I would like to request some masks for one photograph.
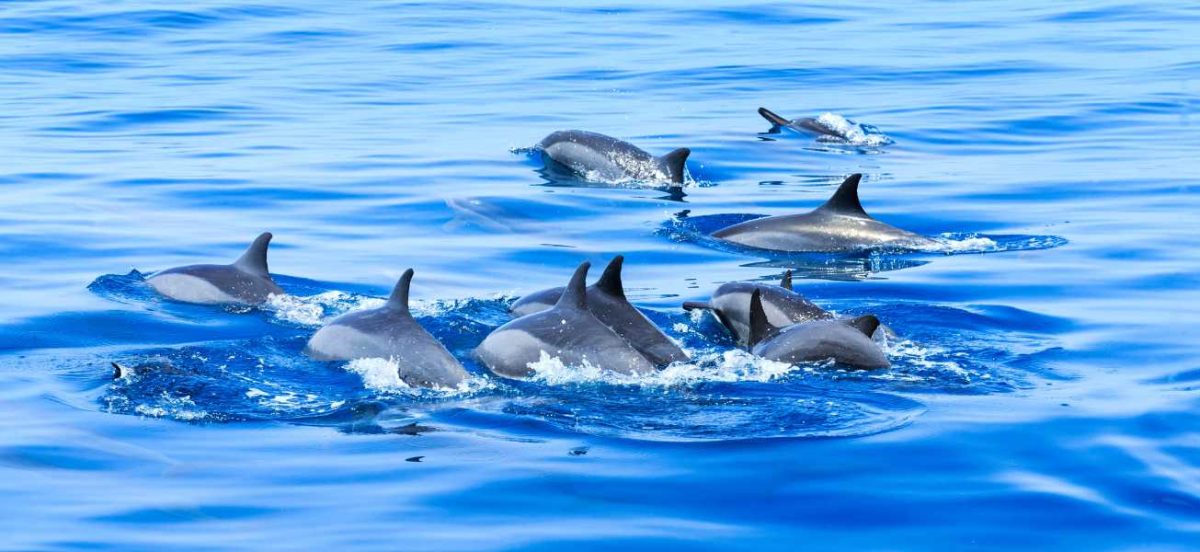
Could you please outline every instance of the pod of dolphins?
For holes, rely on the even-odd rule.
[[[596,282],[587,286],[588,261],[578,266],[567,285],[525,295],[510,306],[514,319],[491,332],[474,351],[474,356],[495,375],[510,378],[532,378],[543,362],[553,359],[568,367],[589,366],[623,374],[646,374],[690,357],[627,299],[622,281],[623,255],[614,257]],[[790,270],[778,285],[756,282],[730,282],[717,288],[708,302],[684,302],[683,309],[711,312],[740,345],[758,357],[785,363],[831,360],[847,369],[882,369],[891,365],[872,337],[881,327],[875,315],[839,319],[793,290]],[[346,361],[364,358],[390,358],[397,364],[400,380],[411,387],[454,388],[470,376],[458,360],[411,316],[408,302],[413,269],[406,270],[383,307],[347,313],[328,322],[309,339],[303,353],[319,361]],[[881,246],[921,249],[934,241],[879,221],[867,215],[857,196],[862,174],[847,177],[829,200],[809,213],[753,219],[715,231],[714,237],[740,246],[779,251],[842,251]],[[592,132],[570,130],[551,133],[538,144],[547,165],[557,165],[585,178],[612,181],[624,179],[679,187],[685,181],[688,148],[681,148],[657,157],[625,141]],[[183,266],[160,271],[147,278],[148,285],[165,298],[188,303],[258,305],[283,292],[268,272],[267,255],[272,233],[262,233],[233,264]],[[829,133],[829,129],[804,118],[790,121],[762,108],[758,112],[775,126],[812,133]],[[126,373],[118,366],[117,377]]]

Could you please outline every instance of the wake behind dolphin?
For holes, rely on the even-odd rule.
[[[267,250],[273,234],[265,232],[258,236],[237,261],[228,265],[191,265],[163,270],[147,279],[147,283],[160,294],[178,301],[201,304],[237,304],[256,305],[265,302],[270,295],[284,295],[283,290],[277,286],[269,274],[267,262]]]
[[[680,187],[684,182],[686,173],[685,163],[691,151],[687,148],[678,148],[658,158],[628,142],[598,133],[578,130],[554,131],[537,144],[549,166],[551,162],[566,168],[589,180],[608,182],[635,181],[667,184]]]
[[[765,250],[796,252],[826,252],[851,251],[883,247],[905,249],[920,249],[936,247],[938,243],[928,238],[892,226],[872,218],[863,208],[858,197],[858,188],[863,174],[853,174],[844,181],[832,197],[817,209],[804,214],[764,217],[743,222],[715,231],[713,236],[724,241]]]

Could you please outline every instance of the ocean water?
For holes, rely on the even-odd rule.
[[[1194,549],[1200,542],[1200,168],[1200,7],[1175,2],[810,4],[715,2],[495,3],[204,1],[185,4],[46,1],[0,3],[0,497],[0,548],[17,550],[410,549]],[[581,260],[599,265],[624,253],[630,298],[695,357],[692,363],[633,379],[543,361],[544,376],[524,383],[489,377],[469,355],[520,294],[562,284]],[[774,280],[794,269],[797,291],[839,314],[875,313],[896,333],[884,344],[895,366],[884,372],[845,372],[827,364],[782,366],[741,353],[713,320],[678,308],[731,280]],[[306,338],[330,316],[377,303],[410,266],[417,316],[474,374],[462,390],[405,389],[386,360],[318,364],[299,355]],[[724,247],[706,234],[751,216],[805,211],[824,201],[846,175],[859,172],[868,213],[943,242],[935,251],[776,255]],[[532,146],[552,130],[582,128],[625,138],[656,154],[690,146],[690,180],[682,194],[633,186],[589,185],[546,171]],[[181,264],[230,261],[265,229],[275,233],[270,266],[288,295],[258,309],[193,306],[161,300],[146,287],[143,275]],[[760,105],[789,117],[869,125],[855,144],[775,131],[754,112]],[[135,368],[135,376],[113,381],[111,361]]]

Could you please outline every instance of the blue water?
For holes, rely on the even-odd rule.
[[[698,1],[669,4],[332,2],[235,0],[166,6],[147,2],[8,2],[0,6],[0,255],[0,548],[11,549],[663,549],[1193,549],[1200,541],[1200,195],[1199,8],[1181,3],[947,3],[768,5]],[[565,370],[527,383],[490,378],[468,355],[521,293],[562,284],[578,261],[624,256],[630,298],[695,357],[694,363],[641,379]],[[799,292],[839,314],[876,313],[896,334],[886,345],[895,367],[882,373],[850,373],[822,364],[781,369],[738,352],[714,321],[677,308],[730,280],[774,280],[794,268]],[[316,363],[298,353],[322,319],[376,302],[412,266],[418,317],[475,375],[460,391],[413,391],[396,384],[386,363]],[[945,251],[778,255],[726,248],[705,234],[730,222],[811,209],[851,172],[863,172],[862,202],[876,218],[947,242]],[[583,128],[626,138],[655,153],[690,146],[691,181],[682,196],[661,190],[587,185],[547,173],[528,148],[554,129]],[[179,264],[230,261],[264,229],[275,233],[270,266],[289,296],[261,308],[201,307],[162,301],[143,283],[143,275]],[[771,129],[754,111],[761,105],[792,118],[834,113],[877,128],[895,143],[864,148]],[[113,382],[111,361],[133,366],[139,375]]]

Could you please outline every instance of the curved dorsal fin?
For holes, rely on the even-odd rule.
[[[410,268],[405,271],[396,284],[386,304],[387,308],[398,310],[404,312],[408,312],[409,292],[412,278],[415,272]]]
[[[777,127],[789,125],[790,121],[763,107],[759,107],[758,113],[767,120]]]
[[[793,273],[789,268],[784,274],[779,285],[783,288],[789,291],[792,291],[792,285],[793,287],[792,279]]]
[[[273,236],[270,232],[264,232],[258,236],[237,261],[233,264],[243,270],[250,273],[262,276],[268,276],[267,254],[269,244]]]
[[[840,214],[866,217],[870,217],[862,207],[858,195],[858,187],[863,175],[859,173],[855,173],[846,178],[832,197],[818,209],[834,212]]]
[[[661,164],[674,184],[681,184],[684,182],[685,168],[686,161],[691,152],[689,148],[679,148],[662,156],[660,159]]]
[[[590,262],[585,261],[579,265],[565,289],[556,304],[556,308],[565,308],[586,309],[586,276],[590,266]]]
[[[747,346],[752,348],[760,342],[774,335],[778,329],[770,324],[768,320],[762,304],[761,295],[761,290],[755,289],[751,297],[751,301],[749,313],[750,331]]]
[[[612,296],[622,299],[625,299],[621,274],[624,258],[621,254],[611,260],[600,278],[594,285],[597,288]]]
[[[873,315],[865,315],[844,321],[845,323],[859,330],[869,338],[873,336],[880,323],[879,319]]]

